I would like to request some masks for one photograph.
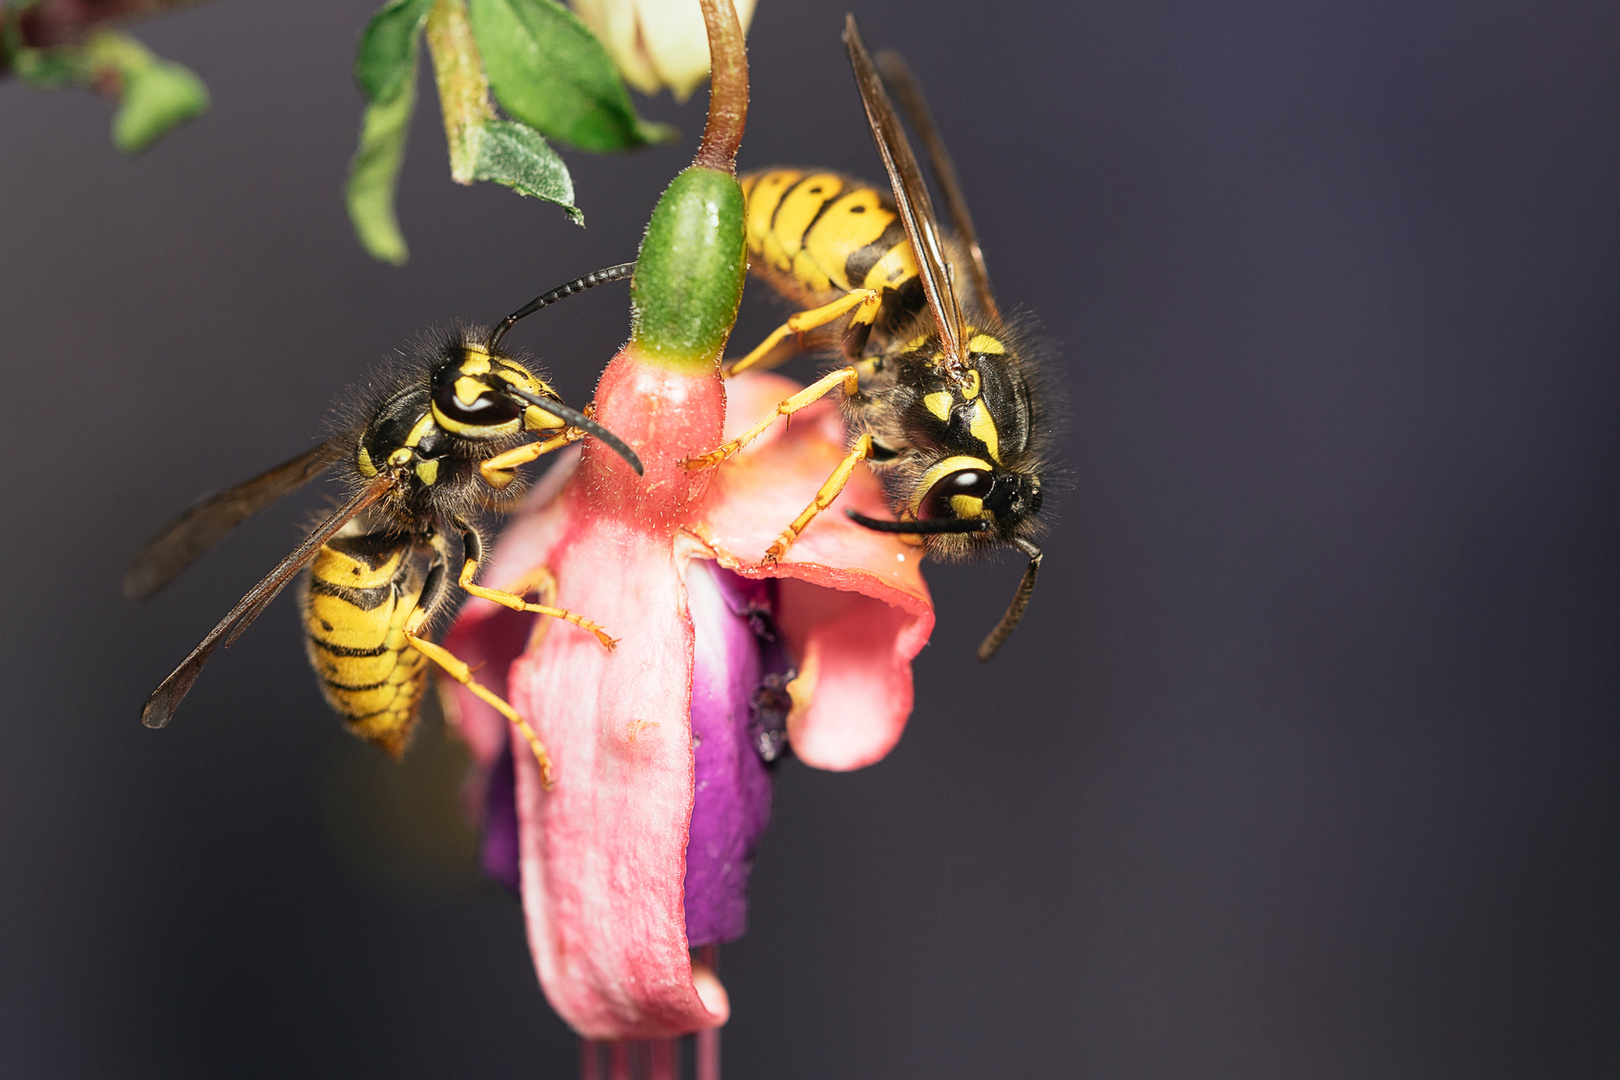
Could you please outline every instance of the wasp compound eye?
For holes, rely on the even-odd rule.
[[[918,515],[922,520],[945,518],[974,518],[982,516],[985,501],[991,494],[995,486],[992,473],[977,469],[963,469],[951,473],[934,484],[919,506]]]
[[[490,427],[497,426],[516,420],[522,414],[523,404],[507,395],[497,393],[479,380],[459,373],[455,367],[447,367],[435,375],[432,397],[434,408],[445,418],[458,425]]]

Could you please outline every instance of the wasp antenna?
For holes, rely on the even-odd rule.
[[[493,352],[497,347],[507,331],[520,319],[544,307],[598,285],[630,278],[635,268],[635,262],[616,265],[581,276],[542,294],[502,320],[491,333],[486,343],[486,349]]]
[[[604,443],[629,464],[638,475],[644,475],[644,467],[637,454],[626,444],[610,431],[584,414],[558,402],[532,393],[515,386],[510,385],[504,388],[506,392],[562,420],[571,426],[584,430]]]
[[[1030,559],[1013,599],[1000,621],[979,646],[977,656],[980,661],[987,661],[995,654],[1017,626],[1023,615],[1033,593],[1042,559],[1042,550],[1032,542],[1020,538],[1013,541]]]
[[[845,509],[846,516],[857,524],[873,531],[896,534],[925,535],[974,533],[986,531],[991,527],[991,523],[985,520],[950,518],[904,521],[871,518],[852,509]]]

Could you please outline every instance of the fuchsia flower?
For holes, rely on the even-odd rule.
[[[712,971],[691,963],[691,948],[732,940],[744,931],[748,874],[770,807],[768,759],[786,743],[811,766],[849,770],[882,758],[898,738],[912,704],[910,661],[926,642],[934,620],[916,549],[899,536],[868,531],[835,512],[821,515],[779,563],[762,561],[770,542],[810,499],[846,451],[843,424],[830,402],[805,410],[715,470],[689,471],[681,463],[722,443],[728,416],[740,429],[792,392],[787,380],[760,375],[723,386],[719,366],[746,275],[742,196],[733,165],[746,114],[747,76],[740,29],[731,3],[701,0],[714,58],[709,120],[695,163],[670,184],[652,215],[632,279],[632,335],[598,382],[595,418],[637,450],[646,471],[639,477],[602,444],[587,440],[578,455],[557,463],[501,539],[485,581],[520,590],[542,567],[557,584],[553,603],[586,615],[620,638],[613,652],[571,624],[527,617],[474,600],[446,641],[527,718],[551,752],[553,786],[546,789],[534,758],[498,716],[470,695],[460,695],[461,731],[488,774],[486,868],[521,892],[532,953],[547,997],[562,1017],[588,1039],[660,1039],[719,1026],[730,1014],[725,991]],[[847,486],[839,502],[876,518],[889,516],[878,482],[863,470]]]
[[[781,527],[804,505],[844,451],[842,424],[831,403],[800,413],[789,430],[775,429],[713,474],[685,474],[679,459],[723,441],[704,387],[688,379],[676,394],[670,377],[626,351],[613,361],[598,393],[598,418],[631,443],[647,467],[644,490],[632,498],[613,456],[591,445],[581,457],[558,463],[500,542],[488,580],[515,581],[543,565],[558,578],[558,604],[589,614],[621,638],[612,654],[571,625],[531,619],[476,600],[456,624],[448,645],[466,660],[487,662],[482,677],[530,719],[553,756],[555,787],[545,792],[532,756],[513,752],[504,720],[470,695],[462,695],[462,730],[479,761],[493,770],[486,860],[497,877],[520,880],[532,951],[549,1001],[578,1032],[596,1039],[666,1037],[724,1023],[729,1010],[721,985],[707,972],[693,978],[688,948],[736,939],[743,931],[749,865],[770,809],[766,761],[780,717],[795,755],[818,768],[854,769],[883,757],[900,735],[912,703],[910,663],[932,630],[933,614],[915,550],[896,537],[861,529],[839,514],[823,514],[779,564],[762,564],[759,558]],[[795,388],[784,379],[758,375],[732,383],[727,409],[739,429]],[[874,517],[888,512],[876,479],[863,472],[845,490],[847,504]],[[501,826],[506,770],[515,765],[515,836]],[[497,676],[515,655],[505,688]],[[789,697],[781,677],[797,669]]]

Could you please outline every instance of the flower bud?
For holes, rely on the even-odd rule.
[[[654,95],[667,85],[677,102],[685,102],[710,71],[710,56],[703,17],[696,0],[570,0],[575,12],[596,34],[628,83],[646,95]],[[754,0],[733,0],[743,31],[747,31],[754,8]]]

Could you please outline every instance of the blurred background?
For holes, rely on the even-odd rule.
[[[1580,1077],[1620,1072],[1620,441],[1620,9],[1608,0],[1541,3],[873,2],[857,9],[868,43],[909,54],[956,156],[1003,303],[1036,312],[1059,348],[1073,412],[1042,582],[1024,626],[989,666],[971,654],[1015,587],[1018,562],[930,570],[941,626],[916,665],[917,710],[897,751],[859,774],[779,769],[776,814],[754,877],[751,932],[721,958],[735,1013],[724,1034],[727,1075],[741,1077]],[[684,131],[682,144],[621,158],[567,153],[589,228],[493,185],[452,186],[433,89],[425,80],[399,196],[412,262],[396,270],[364,256],[340,198],[362,106],[349,74],[355,41],[376,0],[223,0],[136,29],[158,53],[194,67],[213,91],[213,112],[132,161],[111,149],[104,100],[0,83],[0,364],[12,393],[4,481],[4,723],[0,738],[0,1070],[10,1077],[568,1076],[575,1042],[539,994],[515,901],[471,871],[472,839],[456,819],[457,752],[431,720],[403,768],[346,736],[319,698],[287,599],[211,665],[171,730],[140,727],[142,699],[325,504],[313,489],[246,526],[148,607],[126,604],[117,583],[132,550],[193,499],[305,448],[340,390],[433,323],[493,319],[569,276],[632,257],[653,201],[694,150],[705,100],[641,103]],[[750,37],[754,95],[742,166],[809,163],[880,176],[838,35],[846,2],[762,0]],[[511,340],[543,357],[568,401],[583,401],[627,329],[625,291],[607,287],[522,324]],[[738,341],[756,341],[780,311],[752,285]]]

